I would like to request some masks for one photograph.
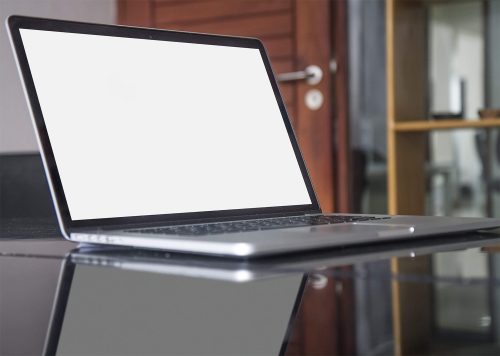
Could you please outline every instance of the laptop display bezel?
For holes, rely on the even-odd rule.
[[[65,229],[114,226],[133,225],[203,221],[217,219],[222,219],[275,216],[280,215],[293,215],[322,212],[317,199],[282,98],[265,48],[261,41],[254,38],[236,37],[123,26],[98,24],[18,16],[10,16],[7,21],[13,46],[23,80],[33,119],[45,168],[58,214]],[[312,204],[303,205],[281,206],[243,209],[208,211],[185,213],[150,215],[76,220],[72,219],[64,192],[46,127],[32,76],[19,29],[29,29],[73,33],[142,39],[239,47],[259,49],[288,134]]]

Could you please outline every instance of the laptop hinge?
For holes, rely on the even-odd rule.
[[[245,215],[226,217],[202,218],[185,219],[172,221],[142,222],[144,223],[129,223],[117,224],[102,226],[96,226],[92,227],[88,226],[84,227],[73,227],[67,230],[69,233],[74,232],[79,232],[92,230],[96,230],[100,231],[105,230],[118,230],[136,228],[176,225],[186,225],[193,224],[217,222],[241,220],[260,219],[293,216],[314,216],[321,215],[321,213],[301,212],[294,212],[292,213],[258,214],[252,215]]]

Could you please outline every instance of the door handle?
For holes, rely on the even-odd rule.
[[[323,72],[319,66],[313,65],[307,66],[305,70],[278,74],[277,78],[279,82],[284,83],[296,81],[300,81],[304,80],[310,85],[314,85],[318,84],[321,80],[323,76]]]

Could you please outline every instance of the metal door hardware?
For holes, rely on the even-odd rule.
[[[306,70],[293,72],[279,74],[277,77],[278,81],[282,83],[287,82],[298,81],[305,80],[308,84],[313,85],[318,84],[321,80],[323,76],[323,72],[319,66],[313,65],[308,66],[304,69]]]
[[[324,101],[324,98],[322,92],[316,89],[312,89],[308,90],[305,96],[305,103],[307,107],[311,110],[315,111],[320,109]]]

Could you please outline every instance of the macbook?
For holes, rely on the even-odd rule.
[[[236,257],[249,257],[358,244],[374,243],[495,227],[500,225],[500,219],[369,215],[323,214],[310,179],[264,46],[258,39],[11,16],[8,20],[8,27],[29,105],[62,234],[71,241]]]

